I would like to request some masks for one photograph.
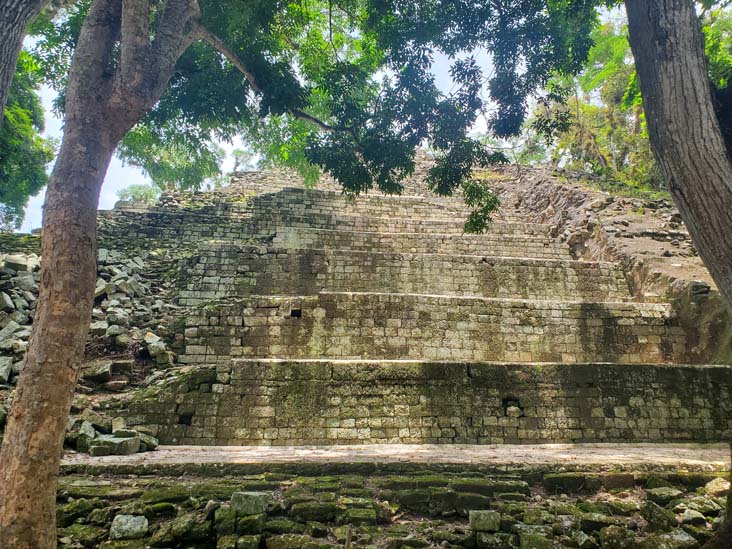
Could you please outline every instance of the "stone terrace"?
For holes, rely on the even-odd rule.
[[[621,268],[615,264],[574,260],[567,246],[551,238],[549,225],[527,223],[521,212],[506,207],[483,235],[463,235],[462,222],[467,213],[460,200],[429,196],[420,191],[420,177],[409,182],[403,196],[371,195],[348,200],[330,184],[306,191],[292,175],[248,173],[220,193],[199,194],[191,200],[169,197],[151,210],[120,209],[101,215],[100,236],[105,247],[122,248],[132,239],[175,250],[182,261],[176,280],[181,317],[176,324],[180,366],[164,381],[139,391],[121,410],[130,425],[147,427],[166,444],[210,445],[475,444],[575,442],[719,442],[732,434],[732,368],[688,364],[686,335],[666,304],[634,302]],[[504,193],[503,204],[512,204],[511,193]]]

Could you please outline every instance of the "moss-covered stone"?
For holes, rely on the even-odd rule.
[[[302,522],[312,521],[323,522],[329,522],[335,520],[337,509],[336,503],[316,501],[309,501],[292,505],[289,511],[290,515],[296,520]]]
[[[267,549],[329,549],[333,546],[329,544],[317,541],[305,535],[286,534],[282,535],[269,537],[266,540]]]
[[[520,536],[520,549],[553,549],[554,545],[551,540],[541,534],[525,533]]]
[[[479,549],[512,549],[518,547],[518,539],[516,535],[505,533],[495,533],[479,532],[476,536],[476,547]]]
[[[544,487],[551,493],[563,493],[567,494],[596,492],[601,488],[602,482],[599,477],[581,473],[549,473],[544,476]]]
[[[238,539],[236,535],[222,535],[224,536],[219,536],[217,540],[216,549],[237,549],[237,539]]]
[[[85,547],[96,547],[100,541],[106,537],[107,533],[106,529],[101,527],[85,524],[80,524],[73,524],[61,530],[61,537],[64,538],[68,537],[75,542],[80,544]]]
[[[647,521],[649,530],[653,531],[662,530],[669,530],[676,527],[677,523],[675,515],[671,512],[648,500],[641,508],[640,513],[643,518]]]
[[[190,491],[187,486],[177,485],[170,486],[166,486],[145,490],[141,497],[141,501],[147,504],[153,504],[163,502],[172,503],[186,501],[190,496]]]
[[[264,531],[273,534],[302,534],[306,533],[307,527],[305,524],[285,518],[276,518],[266,521],[264,527]]]
[[[142,540],[110,540],[102,542],[99,546],[99,549],[145,549],[145,542]]]
[[[62,528],[70,525],[79,518],[87,516],[90,512],[96,508],[101,506],[101,501],[98,499],[91,500],[87,499],[77,499],[66,504],[57,507],[56,516],[57,525]]]
[[[633,534],[626,528],[613,525],[602,528],[599,533],[599,537],[602,549],[632,549],[635,545],[635,540]]]
[[[649,500],[661,506],[665,506],[671,501],[680,497],[684,493],[680,490],[672,487],[659,487],[646,490],[646,495]]]
[[[249,535],[238,537],[236,544],[236,549],[259,549],[261,546],[261,535]]]
[[[347,509],[338,516],[338,522],[342,524],[362,525],[365,524],[377,524],[377,514],[375,509],[372,507],[370,508],[353,508]]]
[[[598,531],[605,527],[609,526],[620,525],[621,523],[619,519],[599,513],[583,513],[578,516],[581,530],[588,532],[593,532]]]
[[[218,508],[215,512],[214,524],[216,530],[219,534],[224,536],[234,534],[236,531],[236,520],[237,516],[235,510],[228,506]]]
[[[250,535],[261,534],[263,531],[266,519],[266,515],[262,513],[261,514],[242,516],[238,516],[236,522],[236,532],[240,535]]]
[[[682,529],[676,529],[670,532],[654,534],[641,541],[638,545],[638,549],[697,549],[700,545],[692,536]]]
[[[156,503],[149,506],[149,510],[152,515],[156,517],[173,517],[177,514],[177,510],[176,506],[172,503],[168,502],[159,502],[161,503]]]

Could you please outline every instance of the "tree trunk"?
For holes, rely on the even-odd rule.
[[[693,0],[626,0],[630,43],[635,59],[652,148],[670,191],[698,251],[721,293],[728,307],[732,311],[732,172],[732,166],[714,109],[702,34]],[[716,536],[706,547],[721,548],[732,547],[732,507],[728,507],[725,523]]]
[[[64,141],[49,183],[45,205],[42,244],[41,290],[34,320],[32,337],[0,453],[0,461],[3,465],[0,475],[0,548],[56,548],[55,511],[55,492],[64,435],[90,321],[96,272],[96,209],[100,189],[116,143],[105,136],[102,118],[96,118],[100,123],[73,126],[73,121],[67,121]]]
[[[701,31],[693,0],[626,0],[630,42],[635,59],[652,148],[676,204],[700,255],[728,305],[732,308],[732,167],[714,110]]]
[[[2,124],[4,110],[15,71],[19,55],[28,24],[40,11],[48,0],[0,0],[0,124]]]

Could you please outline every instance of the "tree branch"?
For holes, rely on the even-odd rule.
[[[125,84],[132,85],[141,77],[142,69],[148,65],[150,42],[149,36],[150,32],[149,23],[150,11],[149,0],[122,0],[120,44],[120,76]]]
[[[203,26],[199,24],[196,29],[197,35],[219,52],[234,66],[240,71],[247,81],[252,89],[258,93],[262,94],[263,90],[257,81],[255,76],[233,50],[226,45],[221,39],[212,32]],[[341,131],[351,131],[344,128],[336,127],[328,124],[314,116],[310,115],[299,109],[288,109],[288,113],[295,117],[313,124],[317,126],[322,130],[330,132]]]
[[[197,25],[201,15],[198,0],[167,0],[156,35],[152,45],[160,68],[172,66],[183,53],[197,38]]]
[[[69,82],[78,82],[77,86],[71,85],[67,91],[67,105],[84,105],[83,95],[90,93],[98,94],[100,87],[106,84],[104,77],[112,59],[115,43],[118,38],[120,30],[121,0],[96,0],[92,5],[81,29],[69,75]]]

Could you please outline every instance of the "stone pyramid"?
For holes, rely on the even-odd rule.
[[[520,212],[512,211],[510,186],[504,187],[503,208],[484,235],[467,235],[462,231],[467,212],[460,198],[441,198],[426,194],[419,173],[400,196],[367,195],[349,200],[332,184],[306,190],[294,175],[251,173],[238,175],[231,187],[217,193],[201,193],[186,202],[171,198],[152,209],[114,211],[100,217],[101,245],[117,247],[130,238],[175,251],[184,259],[174,273],[180,312],[173,325],[179,341],[179,366],[163,381],[138,392],[121,410],[130,426],[147,426],[165,444],[212,445],[309,445],[407,443],[498,444],[502,443],[727,441],[732,415],[732,375],[728,367],[687,364],[687,337],[666,303],[642,303],[633,299],[619,264],[575,260],[566,245],[550,236],[550,226],[528,222]]]

